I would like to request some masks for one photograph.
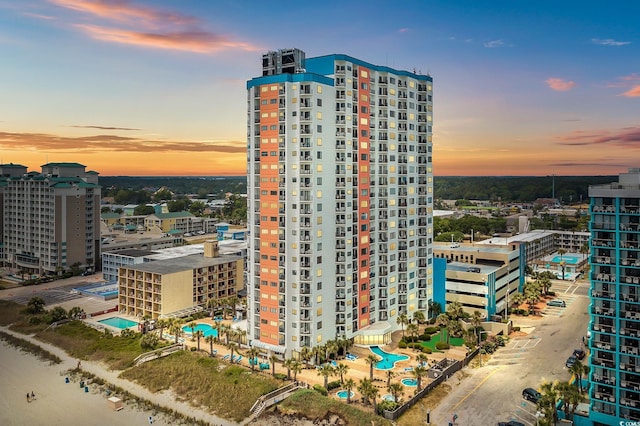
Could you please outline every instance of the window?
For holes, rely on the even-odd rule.
[[[322,133],[322,125],[317,125],[317,133]]]
[[[317,106],[320,107],[322,106],[322,99],[319,99],[318,97],[317,102]]]

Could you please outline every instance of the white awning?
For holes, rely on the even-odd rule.
[[[259,341],[260,340],[253,340],[250,342],[250,346],[268,350],[274,352],[283,354],[286,352],[286,348],[283,346],[275,345]]]

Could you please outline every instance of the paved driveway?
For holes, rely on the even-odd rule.
[[[586,296],[572,295],[571,299],[562,294],[557,296],[567,300],[567,307],[544,311],[540,318],[513,318],[515,326],[520,326],[527,336],[511,339],[506,347],[502,348],[482,367],[465,369],[471,375],[454,388],[453,391],[431,413],[431,425],[447,425],[452,419],[453,415],[457,413],[457,424],[467,426],[486,426],[495,425],[498,421],[517,420],[527,425],[535,425],[536,406],[522,398],[522,390],[527,387],[538,388],[543,382],[570,380],[570,374],[565,366],[565,361],[575,348],[581,348],[581,338],[585,333],[589,318],[587,312],[589,300]]]

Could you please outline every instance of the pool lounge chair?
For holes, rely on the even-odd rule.
[[[338,365],[338,364],[334,359],[333,361],[332,359],[331,364],[333,367],[337,367]]]
[[[223,356],[223,359],[226,360],[230,358],[230,356],[231,355],[227,354]]]

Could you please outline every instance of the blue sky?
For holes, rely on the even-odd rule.
[[[178,1],[0,0],[0,94],[0,162],[22,163],[36,170],[47,161],[77,161],[104,175],[195,175],[244,174],[246,167],[246,81],[260,74],[262,52],[293,46],[304,50],[309,57],[341,52],[375,64],[432,74],[434,81],[434,175],[601,175],[618,173],[640,165],[640,2],[615,0],[610,2],[506,1],[329,1],[312,3],[295,1]]]

